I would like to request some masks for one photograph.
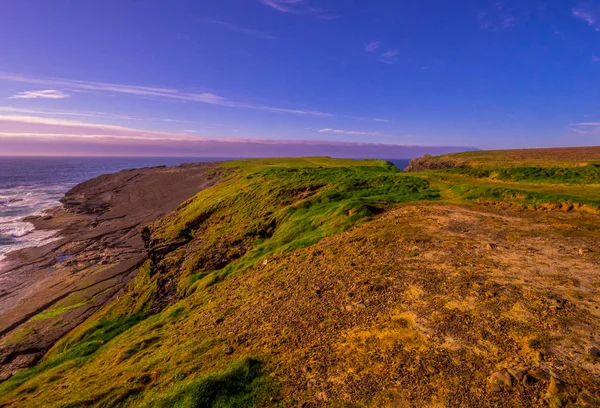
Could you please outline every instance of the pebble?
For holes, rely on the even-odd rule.
[[[508,370],[510,374],[515,380],[520,382],[522,380],[526,373],[526,369],[520,368],[509,368]]]
[[[494,392],[499,392],[504,389],[512,387],[513,381],[512,383],[512,378],[510,374],[507,369],[503,369],[494,373],[489,377],[490,389]]]
[[[600,357],[600,348],[596,347],[597,346],[593,346],[588,349],[588,354],[591,356],[596,357]]]
[[[224,349],[225,354],[230,355],[234,353],[234,351],[233,347],[229,346]]]
[[[563,389],[564,388],[561,382],[556,377],[552,376],[547,390],[547,396],[551,397],[552,396],[559,394]]]
[[[600,407],[600,400],[588,392],[589,391],[583,390],[579,395],[577,401],[578,404],[588,407]]]

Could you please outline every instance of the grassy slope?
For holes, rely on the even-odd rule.
[[[444,163],[448,168],[421,171],[420,175],[441,191],[444,197],[456,202],[467,201],[475,201],[481,204],[493,204],[506,203],[532,209],[581,209],[596,213],[600,208],[600,147],[587,147],[583,148],[565,148],[466,152],[426,158],[421,163],[426,164]]]
[[[532,167],[530,166],[551,167],[578,167],[600,162],[600,146],[593,147],[556,148],[538,149],[529,149],[474,151],[457,153],[434,157],[433,160],[447,160],[454,161],[458,163],[466,163],[472,167],[481,168]]]
[[[231,340],[197,326],[204,316],[226,311],[214,311],[212,295],[222,280],[231,274],[254,270],[370,219],[396,204],[421,200],[490,204],[506,203],[529,208],[583,208],[595,211],[600,205],[594,178],[584,180],[585,185],[570,177],[569,182],[540,184],[530,179],[492,179],[488,175],[440,171],[409,175],[399,173],[388,163],[381,161],[332,160],[327,158],[306,158],[233,161],[223,165],[228,171],[222,183],[200,193],[151,227],[152,250],[170,249],[152,262],[147,262],[125,295],[97,313],[54,347],[41,364],[0,385],[0,402],[23,406],[73,406],[95,404],[102,406],[128,405],[145,406],[263,406],[281,389],[278,379],[270,374],[273,348],[245,349],[229,357],[222,350]],[[242,307],[253,297],[251,292],[230,300],[231,307]],[[244,335],[242,329],[237,334],[239,343]],[[163,291],[169,285],[173,287],[169,294]],[[57,319],[61,316],[42,316]]]

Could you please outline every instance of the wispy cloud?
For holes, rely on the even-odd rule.
[[[281,13],[301,15],[307,15],[322,19],[334,19],[339,16],[334,15],[325,9],[314,7],[310,4],[309,0],[259,0],[259,2]]]
[[[600,122],[582,122],[578,123],[570,123],[568,126],[574,131],[580,134],[591,135],[600,135]]]
[[[202,103],[244,109],[256,110],[274,113],[281,113],[312,116],[319,117],[333,117],[333,114],[313,110],[293,109],[237,101],[229,99],[210,93],[193,93],[182,91],[175,89],[150,87],[133,85],[125,85],[87,81],[53,78],[37,78],[17,74],[0,72],[0,80],[49,86],[60,87],[67,89],[101,93],[114,93],[145,97],[152,97],[167,100],[177,100]]]
[[[397,57],[399,54],[399,50],[395,49],[390,49],[380,55],[379,60],[380,62],[388,64],[395,64],[398,62]]]
[[[8,98],[9,99],[60,99],[69,98],[70,95],[58,90],[40,90],[38,91],[27,91],[18,93]]]
[[[365,45],[365,51],[369,53],[372,53],[377,51],[380,47],[380,41],[373,41],[375,42],[371,42]]]
[[[62,117],[81,117],[90,118],[113,119],[132,121],[155,122],[189,123],[197,123],[192,121],[155,117],[128,115],[116,114],[104,112],[73,111],[59,110],[46,110],[32,109],[18,108],[7,106],[0,106],[0,113],[20,114],[31,115],[53,116]]]
[[[477,16],[477,21],[480,29],[494,31],[498,31],[515,27],[517,21],[515,16],[512,11],[505,6],[503,2],[496,2],[489,10],[481,11]]]
[[[277,38],[277,37],[267,32],[262,31],[248,28],[237,25],[231,23],[218,20],[214,19],[204,19],[205,22],[222,27],[223,28],[235,32],[259,38],[273,40]]]
[[[572,10],[572,15],[584,21],[591,27],[596,31],[600,32],[600,6],[595,6],[588,3],[580,5]]]
[[[596,63],[600,63],[600,57],[598,56],[593,56],[592,58],[592,62]]]
[[[382,133],[378,132],[364,131],[348,130],[338,129],[324,128],[317,131],[320,133],[331,133],[349,135],[353,135],[374,136],[386,136]]]
[[[210,137],[186,134],[193,131],[184,131],[177,133],[159,132],[127,127],[49,118],[11,115],[0,115],[0,155],[31,154],[50,155],[81,154],[92,155],[182,155],[186,154],[218,157],[243,155],[244,157],[255,156],[326,155],[340,157],[413,157],[427,153],[455,151],[465,150],[465,148],[457,148],[404,146],[396,144],[318,140],[291,140],[229,137]],[[368,132],[327,129],[321,129],[321,133],[337,133],[357,135],[381,136],[376,132]]]
[[[381,41],[376,41],[367,43],[364,47],[365,52],[378,55],[378,61],[383,63],[390,64],[395,64],[399,62],[397,58],[400,53],[399,49],[392,48],[388,48],[385,52],[380,52],[382,46]]]

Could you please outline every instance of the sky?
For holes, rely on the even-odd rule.
[[[466,0],[174,0],[0,0],[0,155],[183,155],[210,156],[324,154],[338,156],[409,157],[416,154],[479,148],[484,149],[600,145],[600,0],[526,0],[508,1]]]

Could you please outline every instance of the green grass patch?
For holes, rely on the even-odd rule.
[[[252,358],[247,358],[235,362],[220,373],[205,376],[190,383],[178,385],[164,397],[159,397],[143,406],[150,408],[210,408],[237,408],[265,406],[269,404],[269,399],[278,395],[278,384],[267,376],[262,362]]]
[[[459,195],[466,200],[491,200],[500,202],[515,203],[521,204],[527,206],[542,206],[548,204],[565,205],[568,210],[572,204],[586,205],[596,209],[600,209],[600,200],[597,200],[569,195],[540,192],[525,190],[496,187],[469,185],[455,185],[449,188],[454,193]]]
[[[595,164],[591,164],[581,167],[541,167],[537,166],[525,167],[503,168],[454,168],[435,171],[441,173],[459,174],[477,178],[488,178],[505,181],[566,184],[600,184],[600,166]]]
[[[217,283],[230,273],[242,271],[267,258],[314,244],[323,238],[343,231],[383,211],[390,205],[419,200],[437,200],[440,194],[424,179],[404,174],[390,163],[383,161],[365,161],[335,160],[324,158],[304,159],[264,159],[260,161],[243,161],[244,165],[219,184],[201,192],[151,227],[154,239],[165,243],[193,241],[198,244],[193,253],[187,256],[181,269],[184,285],[189,288],[205,278],[209,284]],[[238,162],[231,162],[223,165],[232,166]]]
[[[46,360],[31,368],[21,371],[0,385],[0,395],[10,392],[29,380],[52,368],[56,367],[66,362],[76,360],[78,365],[82,364],[96,352],[101,347],[142,320],[142,316],[139,314],[127,316],[121,319],[109,320],[102,320],[98,321],[82,333],[74,338],[62,343],[56,353]]]

